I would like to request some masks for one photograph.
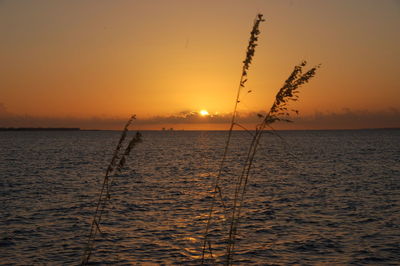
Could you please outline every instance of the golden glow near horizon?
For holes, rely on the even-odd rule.
[[[188,1],[180,0],[160,1],[58,1],[44,0],[39,2],[0,1],[0,30],[2,34],[0,45],[0,126],[13,126],[14,121],[19,120],[62,126],[67,124],[93,128],[118,128],[122,126],[112,121],[122,121],[134,113],[142,120],[166,122],[166,117],[199,112],[207,102],[207,110],[214,110],[208,118],[189,123],[204,122],[214,117],[214,113],[229,114],[232,110],[252,22],[257,13],[263,13],[267,20],[260,26],[261,34],[246,85],[251,92],[242,97],[238,110],[240,114],[264,111],[271,106],[274,96],[295,65],[305,58],[311,66],[321,63],[321,68],[314,79],[301,90],[300,99],[296,106],[302,116],[310,116],[323,113],[331,115],[353,112],[375,114],[393,110],[394,114],[400,110],[400,76],[397,71],[400,58],[400,37],[398,30],[400,23],[400,3],[388,0],[318,1],[259,1],[255,0],[243,1]],[[147,121],[143,127],[162,128]],[[18,116],[18,119],[1,119],[8,116]]]
[[[203,109],[204,110],[200,110],[199,113],[201,116],[208,116],[209,114],[209,112],[208,111]]]

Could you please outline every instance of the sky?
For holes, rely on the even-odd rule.
[[[396,0],[240,0],[211,0],[73,1],[22,1],[0,0],[0,127],[79,127],[85,129],[120,129],[132,113],[137,115],[136,125],[140,129],[158,129],[162,128],[216,130],[228,130],[251,28],[256,14],[261,12],[267,20],[260,25],[261,33],[245,87],[252,92],[241,96],[238,109],[240,122],[251,130],[257,122],[257,113],[268,111],[277,92],[296,64],[306,59],[309,67],[321,64],[315,77],[300,89],[300,100],[292,106],[300,112],[294,118],[295,123],[275,125],[276,129],[333,129],[391,127],[400,127],[400,1]],[[200,110],[206,110],[209,114],[201,115]]]

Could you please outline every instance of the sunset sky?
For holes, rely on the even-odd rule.
[[[301,112],[295,124],[275,126],[280,128],[314,129],[347,128],[400,127],[400,0],[326,0],[276,0],[208,1],[204,0],[82,1],[0,1],[0,127],[79,127],[89,129],[119,129],[131,114],[137,114],[139,129],[158,129],[165,127],[179,129],[226,129],[233,107],[250,30],[256,13],[262,13],[267,20],[261,24],[261,36],[249,73],[247,87],[251,92],[243,97],[239,106],[239,113],[244,124],[249,125],[256,122],[255,114],[270,107],[274,96],[296,64],[305,59],[312,66],[322,63],[315,78],[301,88],[300,101],[293,106]],[[200,110],[207,110],[208,114],[199,115]]]

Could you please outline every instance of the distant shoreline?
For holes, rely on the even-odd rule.
[[[0,127],[0,131],[119,131],[121,130],[105,129],[91,129],[71,128],[67,128],[61,127],[57,128],[49,127],[51,128],[43,127]],[[348,129],[279,129],[275,131],[364,131],[368,130],[372,131],[381,130],[400,130],[400,127],[394,127],[390,128],[370,128]],[[133,131],[154,132],[186,132],[184,131],[190,132],[205,131],[218,132],[229,131],[227,130],[158,130],[141,129]],[[239,132],[245,130],[233,130]],[[252,129],[248,131],[253,131]]]
[[[16,128],[10,127],[8,128],[0,128],[0,131],[79,131],[82,129],[78,128],[62,128],[64,127],[58,128],[51,128],[33,127],[24,127]]]

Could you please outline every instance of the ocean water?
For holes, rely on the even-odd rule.
[[[281,139],[268,133],[263,136],[250,178],[233,258],[234,264],[284,265],[293,264],[312,265],[316,264],[335,265],[400,265],[400,130],[347,130],[343,131],[280,131]],[[106,168],[119,138],[120,132],[104,131],[87,131],[61,132],[36,131],[32,132],[0,132],[0,264],[22,265],[33,264],[79,264],[85,247],[93,215]],[[169,132],[143,132],[143,142],[133,149],[123,173],[115,177],[110,200],[101,224],[102,234],[96,240],[91,262],[101,264],[185,264],[198,265],[201,261],[202,241],[212,194],[212,184],[218,170],[227,132],[205,132],[173,131]],[[217,203],[210,238],[212,254],[206,252],[208,264],[223,264],[228,220],[234,181],[241,169],[250,138],[247,132],[234,132],[221,184],[226,209]]]

